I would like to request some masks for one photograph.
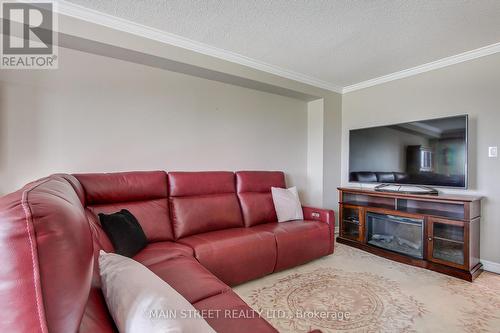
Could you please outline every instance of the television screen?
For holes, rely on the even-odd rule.
[[[350,130],[349,177],[350,182],[407,184],[463,188],[467,188],[467,152],[468,116],[456,116],[446,118],[434,119],[379,127]]]

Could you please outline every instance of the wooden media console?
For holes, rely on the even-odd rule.
[[[338,188],[340,201],[340,231],[337,241],[400,262],[432,270],[466,280],[473,281],[482,271],[479,249],[481,205],[481,197],[454,195],[419,195],[395,193],[386,193],[356,188]]]

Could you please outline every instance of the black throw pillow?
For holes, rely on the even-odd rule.
[[[103,229],[109,238],[114,247],[116,253],[128,257],[132,257],[147,245],[147,239],[142,228],[136,218],[126,209],[120,210],[122,211],[111,214],[99,214],[99,218]]]

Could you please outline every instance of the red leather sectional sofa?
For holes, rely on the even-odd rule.
[[[112,245],[100,226],[96,214],[114,212],[124,208],[132,212],[138,219],[149,241],[149,245],[134,257],[171,285],[199,310],[251,310],[229,287],[237,284],[298,265],[333,252],[334,211],[303,207],[305,221],[277,223],[270,190],[271,186],[286,187],[283,172],[171,172],[155,171],[106,174],[53,175],[29,184],[22,189],[0,199],[0,332],[53,332],[57,333],[80,332],[117,332],[101,292],[96,261],[98,250],[113,251]],[[217,332],[277,332],[274,328],[262,318],[232,318],[217,316],[206,320]]]

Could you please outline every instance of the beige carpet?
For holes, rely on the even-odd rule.
[[[321,329],[324,333],[333,332],[500,332],[500,275],[484,272],[475,282],[471,283],[426,270],[398,263],[337,243],[335,254],[305,265],[238,286],[234,289],[246,302],[265,317],[282,333],[295,332],[307,332],[311,329]]]

